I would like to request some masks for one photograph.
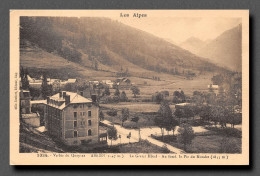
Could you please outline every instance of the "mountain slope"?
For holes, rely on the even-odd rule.
[[[79,67],[98,71],[102,70],[106,71],[119,72],[123,66],[124,70],[128,69],[131,74],[136,74],[145,72],[148,73],[152,71],[174,74],[184,74],[192,72],[195,73],[203,71],[215,71],[221,69],[215,65],[206,61],[199,57],[177,46],[150,34],[110,19],[89,17],[79,18],[69,17],[21,17],[20,24],[20,36],[21,40],[20,45],[21,49],[25,48],[26,42],[27,41],[36,46],[43,51],[62,58],[81,66]],[[21,55],[21,60],[26,59],[28,55],[22,52]],[[34,65],[37,66],[37,60],[34,56]]]
[[[207,43],[199,39],[194,37],[191,37],[189,38],[180,44],[180,48],[181,47],[192,52],[192,53],[197,54],[200,48],[204,47],[206,44]]]
[[[241,24],[236,27],[226,31],[199,50],[198,55],[209,59],[209,60],[222,66],[224,66],[236,71],[241,71],[242,67],[242,49],[241,45],[242,45],[241,41],[242,35],[242,29]]]

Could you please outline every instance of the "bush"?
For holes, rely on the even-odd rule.
[[[165,143],[162,147],[162,153],[170,153],[170,150],[168,149],[166,144]]]
[[[221,135],[226,136],[230,136],[240,138],[242,137],[242,131],[239,130],[234,128],[224,128],[210,127],[206,127],[206,129],[214,131]]]
[[[210,123],[203,120],[197,119],[199,120],[193,120],[191,124],[193,126],[201,126],[212,125]]]
[[[107,114],[110,116],[117,116],[117,110],[116,110],[112,108],[111,110],[107,111]]]
[[[234,141],[234,140],[224,137],[221,142],[220,151],[220,153],[239,153],[241,152],[239,147]]]
[[[142,99],[142,102],[151,102],[152,100],[148,98],[144,99]]]

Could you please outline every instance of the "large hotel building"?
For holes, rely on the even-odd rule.
[[[45,126],[49,134],[59,139],[68,145],[90,144],[99,142],[99,107],[95,105],[95,103],[91,100],[84,97],[76,93],[62,91],[52,96],[47,98],[47,102],[45,118]]]

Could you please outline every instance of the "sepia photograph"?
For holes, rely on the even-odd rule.
[[[75,165],[107,165],[120,164],[127,165],[138,164],[191,165],[249,165],[249,10],[79,10],[10,10],[10,165],[50,165]]]

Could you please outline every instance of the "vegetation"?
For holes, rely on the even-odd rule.
[[[177,139],[179,143],[183,144],[184,148],[184,151],[186,151],[186,146],[191,144],[193,139],[194,139],[195,135],[194,136],[194,132],[191,126],[187,124],[182,124],[178,130],[179,134],[177,135]]]
[[[139,30],[135,29],[113,20],[105,18],[91,18],[87,17],[83,18],[71,17],[21,17],[20,24],[21,47],[23,47],[25,40],[29,41],[50,53],[54,53],[72,62],[81,64],[87,67],[92,63],[93,63],[92,69],[99,70],[101,65],[115,66],[119,72],[122,59],[126,63],[131,63],[145,69],[153,71],[185,76],[190,73],[207,71],[224,70],[211,63],[207,62],[200,58],[166,41]],[[126,42],[130,37],[132,41],[132,45]],[[129,75],[128,67],[125,70],[125,75]],[[105,33],[101,26],[106,26]],[[160,80],[160,77],[156,76],[156,80]]]
[[[158,111],[158,115],[154,120],[155,125],[161,128],[162,136],[163,138],[164,134],[164,129],[166,129],[168,131],[173,130],[173,135],[174,133],[175,127],[179,124],[177,120],[174,117],[167,101],[163,101],[160,106],[159,110]]]
[[[47,99],[47,97],[52,95],[52,86],[47,84],[47,81],[46,74],[43,74],[43,78],[41,88],[42,97],[45,99]]]
[[[128,121],[129,115],[129,109],[127,108],[123,108],[121,112],[122,112],[121,123],[122,121],[121,125],[123,128],[123,124],[127,119]]]
[[[128,101],[128,98],[125,92],[126,91],[122,91],[120,98],[120,101],[124,102]]]
[[[179,91],[174,91],[173,96],[173,103],[177,104],[180,103],[184,103],[186,98],[184,93],[181,89],[180,93]]]
[[[131,87],[132,93],[134,96],[135,99],[136,97],[136,95],[140,95],[140,89],[138,87],[134,86]]]
[[[103,121],[104,119],[104,115],[102,111],[99,112],[99,117],[100,121]]]
[[[117,139],[117,131],[115,127],[110,127],[109,129],[108,127],[107,133],[108,137],[111,141],[111,147],[112,145],[112,141]]]
[[[24,90],[29,90],[29,84],[28,77],[29,73],[28,75],[28,70],[26,69],[24,70],[22,66],[20,69],[21,84],[21,88]]]
[[[114,93],[115,96],[120,96],[120,92],[118,88],[117,87]]]
[[[106,86],[103,94],[109,96],[110,95],[110,91],[108,86]]]
[[[117,116],[117,110],[116,109],[112,109],[108,111],[107,110],[107,114],[110,116]]]

